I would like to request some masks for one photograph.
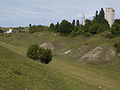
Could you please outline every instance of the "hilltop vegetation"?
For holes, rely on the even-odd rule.
[[[111,28],[105,18],[105,14],[103,8],[101,8],[100,12],[96,11],[94,18],[92,20],[86,19],[85,24],[85,25],[80,24],[79,20],[74,20],[71,22],[70,22],[66,20],[62,20],[61,22],[57,22],[57,24],[51,23],[49,27],[40,25],[33,25],[33,27],[30,23],[29,32],[32,33],[44,31],[50,31],[56,33],[57,33],[62,36],[74,36],[83,35],[87,37],[93,36],[97,34],[99,34],[103,32],[107,32],[104,36],[107,38],[112,39],[116,37],[119,37],[120,35],[120,20],[118,19],[117,18],[112,26]]]

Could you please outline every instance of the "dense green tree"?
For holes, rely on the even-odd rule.
[[[99,15],[97,10],[94,18],[93,21],[94,22],[96,22],[102,24],[106,24],[104,25],[108,26],[108,23],[105,18],[105,13],[103,8],[102,7],[99,13]]]
[[[85,30],[84,32],[84,26],[82,25],[77,26],[75,28],[75,32],[77,32],[80,36],[80,34],[84,34]]]
[[[99,21],[98,22],[104,25],[106,25],[106,27],[109,26],[109,25],[106,19],[105,18],[105,13],[103,8],[101,8],[99,15]]]
[[[90,26],[89,28],[89,32],[93,34],[97,34],[98,30],[98,26],[94,24],[95,25]]]
[[[71,33],[72,32],[72,28],[73,28],[71,23],[65,20],[63,20],[60,24],[60,34],[62,35],[66,35]]]
[[[89,25],[88,26],[92,25],[92,21],[88,19],[85,20],[85,25]]]
[[[53,32],[55,30],[55,26],[54,23],[51,23],[49,27]]]
[[[39,48],[38,45],[34,44],[32,45],[28,48],[26,56],[34,60],[37,60],[37,53]]]
[[[75,28],[75,18],[72,22],[73,32]]]
[[[116,47],[117,51],[120,52],[120,42],[116,42],[118,43],[114,43],[114,47]]]
[[[99,15],[98,16],[98,11],[96,11],[95,15],[93,20],[96,21],[98,21]]]
[[[104,31],[104,28],[103,27],[100,23],[94,22],[93,21],[91,26],[89,26],[89,31],[87,31],[93,34],[97,34],[103,31]]]
[[[34,25],[30,27],[29,28],[29,32],[32,33],[38,32],[46,30],[45,28],[47,27],[40,25]]]
[[[99,14],[99,21],[103,21],[105,19],[105,15],[104,10],[102,7]]]
[[[39,60],[43,63],[47,64],[51,62],[50,61],[52,60],[52,54],[50,49],[40,48],[42,47],[40,47],[37,54],[38,56],[38,60]]]
[[[76,26],[79,26],[80,24],[79,20],[76,21]]]
[[[55,30],[56,32],[60,32],[60,25],[58,21],[57,24],[55,26]]]
[[[120,25],[117,21],[117,24],[116,22],[112,25],[111,29],[111,33],[115,35],[120,36]]]
[[[38,46],[39,45],[33,44],[35,45],[32,45],[28,48],[26,56],[34,60],[38,60],[42,62],[43,63],[47,64],[50,63],[51,59],[52,61],[52,54],[50,49],[46,49]]]
[[[120,25],[120,19],[116,19],[114,23],[119,23]]]
[[[111,33],[116,36],[120,36],[120,19],[116,19],[114,23],[111,28]]]

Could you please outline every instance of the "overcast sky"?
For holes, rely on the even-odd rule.
[[[47,25],[51,23],[51,22],[56,23],[54,22],[60,21],[63,19],[68,19],[66,20],[72,21],[73,19],[77,19],[81,20],[81,15],[84,14],[85,14],[87,18],[92,18],[92,17],[96,10],[100,10],[100,8],[112,7],[115,9],[116,13],[116,18],[120,18],[120,0],[0,0],[0,26],[8,26],[6,27],[13,26],[26,26],[31,23],[32,24],[38,24]]]

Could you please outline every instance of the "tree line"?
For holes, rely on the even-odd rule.
[[[106,19],[105,18],[105,13],[103,8],[102,7],[100,11],[96,11],[95,14],[95,15],[92,20],[86,19],[85,24],[85,25],[80,24],[79,20],[74,20],[71,22],[70,22],[66,20],[65,19],[60,22],[55,23],[57,24],[52,23],[47,27],[48,26],[37,25],[33,25],[33,27],[30,23],[29,32],[31,32],[32,33],[42,31],[51,31],[55,33],[58,33],[63,36],[72,35],[72,36],[81,35],[81,34],[87,36],[87,37],[95,35],[105,31],[106,31],[110,32],[106,35],[104,36],[111,39],[117,36],[120,36],[120,19],[116,19],[114,23],[110,29],[110,27]]]
[[[105,18],[105,14],[103,8],[101,8],[100,12],[96,11],[96,13],[93,19],[94,20],[88,20],[88,18],[85,22],[85,25],[81,25],[79,22],[79,20],[74,20],[71,22],[66,21],[68,20],[63,20],[59,25],[59,23],[58,21],[56,25],[55,25],[52,23],[51,22],[49,29],[50,27],[51,31],[55,32],[59,32],[61,36],[62,35],[66,35],[70,34],[75,35],[83,34],[87,36],[95,35],[96,34],[106,30],[109,29],[109,25]]]

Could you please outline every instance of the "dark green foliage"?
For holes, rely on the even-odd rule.
[[[117,51],[120,52],[120,42],[116,43],[115,42],[114,47],[116,47]]]
[[[120,36],[120,23],[116,22],[112,25],[111,29],[111,33],[117,36]]]
[[[108,34],[104,37],[111,39],[115,38],[115,35],[110,33]]]
[[[72,22],[73,32],[75,28],[75,20],[73,20]]]
[[[46,30],[46,27],[41,25],[34,25],[30,27],[29,28],[29,32],[32,33],[38,32]]]
[[[109,29],[109,25],[105,18],[105,14],[103,9],[102,7],[99,13],[97,10],[94,18],[92,21],[87,19],[85,22],[85,23],[84,27],[83,25],[79,25],[79,20],[77,20],[77,21],[76,24],[77,22],[74,32],[76,35],[78,33],[79,34],[83,34],[88,37],[99,33]]]
[[[102,22],[105,18],[105,14],[103,8],[102,7],[100,11],[98,15],[98,11],[96,11],[96,14],[93,20],[97,22],[102,23]]]
[[[80,24],[79,20],[76,21],[76,26],[79,26]]]
[[[118,23],[120,24],[120,19],[117,19],[113,22]]]
[[[75,31],[75,32],[79,32],[79,34],[83,34],[88,37],[91,36],[92,36],[99,33],[105,31],[106,29],[107,31],[109,27],[103,24],[101,24],[95,21],[87,20],[86,19],[86,23],[83,27],[83,25],[76,26]]]
[[[52,60],[52,55],[51,50],[42,48],[40,47],[37,54],[38,60],[39,60],[43,63],[47,64],[51,62],[50,61]]]
[[[71,33],[72,31],[73,26],[72,25],[71,23],[65,20],[63,20],[60,24],[60,34],[62,35],[66,35]]]
[[[79,35],[84,34],[85,30],[84,32],[84,26],[82,25],[78,25],[80,26],[75,26],[75,28],[73,32],[72,30],[71,36],[75,36]]]
[[[49,27],[50,31],[56,32],[54,33],[60,32],[60,25],[58,21],[56,25],[53,24],[55,23],[51,23]]]
[[[93,22],[96,22],[102,24],[107,26],[105,27],[109,26],[108,22],[106,21],[105,16],[104,9],[102,7],[100,11],[98,15],[98,11],[96,11],[96,14],[93,20]]]
[[[57,24],[55,26],[55,32],[60,32],[60,25],[58,21]]]
[[[85,22],[85,25],[80,25],[80,24],[79,20],[73,20],[72,23],[68,22],[69,21],[63,20],[60,24],[60,26],[58,22],[55,26],[53,23],[50,25],[50,27],[54,32],[58,32],[61,34],[59,35],[65,36],[69,34],[71,34],[73,36],[83,34],[86,36],[91,36],[96,34],[100,34],[98,33],[103,32],[110,29],[109,25],[105,18],[105,15],[104,10],[102,7],[99,13],[97,10],[95,16],[93,20],[88,20],[88,18]],[[107,37],[112,38],[113,38],[111,34],[111,37],[110,35]],[[117,19],[116,21],[118,22]]]
[[[109,25],[105,18],[105,14],[103,9],[102,7],[98,15],[98,11],[96,11],[96,14],[93,20],[92,21],[91,23],[88,19],[86,22],[85,28],[86,27],[87,28],[87,32],[89,32],[93,34],[97,34],[101,32],[109,29]]]
[[[118,19],[117,18],[111,28],[111,34],[115,36],[120,36],[120,20]]]
[[[85,32],[84,35],[87,37],[93,36],[93,34],[89,32]]]
[[[97,24],[93,24],[93,25],[89,27],[89,32],[93,34],[97,34],[99,31],[99,25]]]
[[[91,23],[93,24],[88,27],[89,28],[89,32],[93,34],[97,34],[104,31],[109,29],[109,27],[104,24],[102,24],[98,23],[94,21]]]
[[[32,27],[31,23],[30,25],[29,23],[29,27]]]
[[[51,31],[55,31],[55,26],[52,22],[49,27]]]
[[[99,20],[101,21],[105,19],[105,14],[103,8],[101,8],[99,15]]]
[[[0,33],[4,33],[4,31],[0,29]]]
[[[38,60],[41,61],[41,62],[46,64],[50,63],[50,62],[52,59],[52,55],[51,50],[39,47],[39,46],[35,44],[33,45],[32,45],[28,48],[26,56],[34,60]]]
[[[96,11],[95,15],[93,20],[96,21],[98,21],[99,15],[98,16],[98,11]]]
[[[34,44],[35,45],[32,45],[28,48],[26,56],[34,60],[37,60],[37,53],[39,48],[38,45]]]
[[[50,29],[50,31],[56,32],[55,33],[60,33],[60,35],[64,36],[65,35],[65,36],[71,33],[75,26],[74,26],[75,25],[75,22],[73,22],[73,24],[71,24],[70,22],[67,21],[67,20],[64,20],[59,24],[59,22],[57,22],[57,24],[55,25],[53,23],[50,24],[49,29]],[[74,24],[74,25],[73,24]]]
[[[92,25],[92,21],[88,19],[86,19],[85,24],[89,26]]]
[[[83,34],[88,37],[91,36],[95,35],[96,34],[101,32],[101,25],[98,23],[87,21],[87,24],[83,26],[83,25],[76,26],[75,29],[74,33],[77,34],[78,32],[78,35]]]

